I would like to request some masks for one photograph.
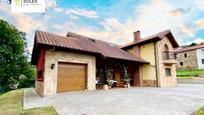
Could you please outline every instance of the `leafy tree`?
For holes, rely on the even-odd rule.
[[[191,43],[193,44],[190,44],[190,46],[194,46],[198,44],[195,43]]]
[[[24,50],[26,46],[26,34],[23,32],[18,31],[14,26],[7,23],[6,21],[0,20],[0,92],[5,92],[14,89],[20,88],[33,86],[34,84],[34,77],[35,73],[32,67],[28,62],[27,58],[24,52]]]

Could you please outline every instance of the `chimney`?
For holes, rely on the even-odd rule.
[[[135,33],[134,31],[134,42],[138,42],[140,39],[140,31],[136,31]]]

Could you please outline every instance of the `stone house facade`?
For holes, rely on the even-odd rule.
[[[187,47],[186,48],[182,48],[176,51],[177,55],[176,58],[178,63],[177,64],[177,69],[204,69],[204,44],[199,44],[199,45]]]
[[[140,35],[139,31],[138,31],[134,33],[135,37],[135,41],[131,44],[126,45],[121,48],[135,55],[136,54],[134,50],[137,46],[139,49],[139,53],[141,58],[151,63],[149,64],[144,64],[141,68],[141,72],[143,80],[143,86],[154,86],[163,87],[170,86],[174,86],[177,84],[176,77],[176,66],[175,51],[174,49],[178,47],[178,45],[173,37],[172,33],[168,30],[167,30],[149,37],[145,39],[139,39],[141,38],[137,35]]]
[[[190,51],[189,51],[177,53],[177,62],[178,60],[177,67],[179,69],[197,69],[198,67],[197,61],[196,50],[192,50]]]
[[[32,64],[36,65],[36,73],[37,73],[35,85],[35,89],[38,94],[42,96],[51,95],[57,93],[69,91],[88,90],[95,90],[97,85],[98,81],[105,81],[108,79],[103,76],[107,68],[109,72],[108,78],[116,82],[116,86],[122,83],[125,83],[123,75],[124,71],[121,66],[125,67],[128,75],[130,79],[130,86],[153,86],[157,87],[174,86],[176,85],[176,62],[171,54],[178,45],[169,29],[154,35],[148,37],[144,39],[140,39],[140,34],[138,31],[134,33],[135,41],[131,43],[124,46],[119,46],[114,44],[91,38],[72,33],[68,33],[67,36],[61,36],[54,34],[46,32],[40,31],[36,31],[35,40],[31,62]],[[96,74],[100,70],[104,71],[100,77]]]

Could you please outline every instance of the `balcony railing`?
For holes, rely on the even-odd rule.
[[[163,61],[164,60],[176,60],[176,53],[175,52],[171,52],[166,51],[162,52]]]

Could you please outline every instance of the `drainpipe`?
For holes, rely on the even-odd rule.
[[[155,67],[156,71],[156,82],[157,80],[156,84],[158,88],[159,86],[159,77],[158,72],[159,74],[159,69],[157,65],[159,64],[159,60],[157,60],[158,54],[157,48],[158,49],[156,42],[153,42],[154,46],[155,62],[155,65],[156,69]]]

